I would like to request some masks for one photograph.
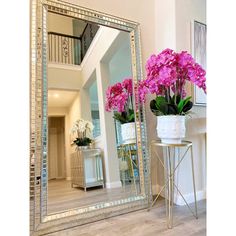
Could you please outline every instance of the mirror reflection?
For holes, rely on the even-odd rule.
[[[48,214],[108,201],[112,201],[140,194],[139,168],[137,151],[133,104],[131,58],[130,39],[129,33],[77,19],[48,12],[48,31]]]

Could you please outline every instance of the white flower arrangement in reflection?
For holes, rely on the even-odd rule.
[[[93,137],[92,132],[94,128],[94,125],[89,121],[81,119],[79,119],[74,122],[74,123],[71,130],[71,134],[75,136],[74,137],[73,144],[75,144],[78,146],[88,146],[92,141]]]

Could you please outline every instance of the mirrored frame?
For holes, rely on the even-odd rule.
[[[146,208],[151,200],[151,193],[149,173],[149,160],[147,144],[144,105],[139,103],[138,94],[138,81],[142,79],[142,66],[140,40],[140,29],[138,23],[89,9],[65,2],[56,0],[31,0],[31,30],[30,67],[31,75],[30,82],[30,131],[30,210],[30,230],[33,235],[40,235],[95,221],[136,210]],[[48,12],[55,13],[96,23],[102,25],[129,32],[130,38],[132,61],[133,86],[135,97],[135,115],[137,148],[139,160],[140,182],[141,193],[139,195],[113,201],[91,205],[86,207],[70,209],[66,211],[54,213],[49,215],[47,212],[47,193],[48,189],[47,180],[47,134],[48,130],[47,117],[47,37],[47,16]]]

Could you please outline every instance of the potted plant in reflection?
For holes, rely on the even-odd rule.
[[[106,103],[105,107],[106,111],[110,112],[113,111],[114,116],[112,117],[116,120],[121,123],[121,134],[123,142],[124,143],[130,143],[135,142],[136,138],[135,131],[135,122],[133,104],[133,93],[132,78],[130,77],[126,77],[120,84],[120,82],[108,87],[106,91]]]
[[[79,119],[75,121],[71,130],[71,132],[75,137],[74,141],[73,139],[73,144],[76,144],[77,149],[87,149],[90,145],[92,142],[92,131],[94,128],[93,124],[89,121],[81,119]]]
[[[157,55],[151,55],[146,64],[146,79],[140,82],[139,87],[139,95],[141,101],[145,102],[146,93],[153,94],[157,97],[150,102],[150,108],[152,112],[157,118],[157,133],[162,142],[167,143],[181,143],[182,138],[184,138],[186,129],[185,126],[185,117],[190,111],[193,105],[191,101],[191,96],[186,97],[186,92],[185,87],[187,82],[193,83],[206,92],[206,85],[205,70],[198,64],[195,61],[191,55],[185,51],[177,53],[170,49],[166,49]]]

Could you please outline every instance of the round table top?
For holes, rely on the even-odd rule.
[[[165,147],[187,147],[192,145],[192,142],[190,141],[182,140],[182,142],[181,143],[171,144],[166,143],[162,143],[161,140],[152,140],[151,143],[151,145]]]

